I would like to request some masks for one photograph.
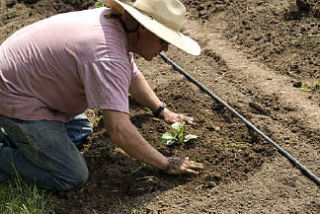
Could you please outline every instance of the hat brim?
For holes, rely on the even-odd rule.
[[[150,31],[162,39],[182,50],[192,55],[200,55],[201,51],[201,49],[198,43],[189,37],[179,32],[173,30],[160,23],[151,17],[147,15],[144,14],[137,9],[133,7],[118,0],[114,0],[121,6],[133,17],[142,25]]]

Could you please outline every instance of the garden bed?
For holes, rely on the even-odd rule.
[[[198,138],[187,143],[170,147],[160,143],[161,136],[172,127],[163,121],[153,117],[149,110],[130,99],[130,118],[148,142],[167,156],[187,156],[196,161],[203,163],[205,167],[198,176],[170,176],[132,159],[113,143],[103,128],[98,110],[88,111],[95,128],[95,133],[88,141],[83,150],[90,172],[89,180],[82,188],[55,195],[56,200],[55,205],[57,213],[256,213],[319,213],[320,209],[318,187],[285,159],[267,142],[220,104],[212,99],[174,70],[159,57],[152,62],[146,62],[137,56],[136,61],[140,69],[158,96],[171,109],[194,117],[196,124],[185,126],[185,134],[196,134]],[[320,79],[319,42],[319,19],[302,11],[295,5],[295,1],[230,1],[194,1],[184,0],[188,13],[188,21],[184,30],[199,41],[202,47],[202,54],[196,57],[187,55],[173,47],[169,49],[168,56],[210,89],[229,103],[237,110],[296,157],[316,174],[320,176],[320,139],[318,135],[320,129],[319,120],[319,90],[315,83]],[[21,27],[54,14],[90,7],[94,1],[64,1],[60,0],[18,1],[13,0],[2,6],[1,29],[1,41]],[[311,90],[299,90],[305,83]]]

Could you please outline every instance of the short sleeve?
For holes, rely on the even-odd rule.
[[[126,60],[107,60],[89,63],[85,63],[83,68],[80,73],[80,77],[84,85],[88,107],[89,108],[94,108],[114,110],[126,113],[129,113],[128,91],[132,75],[132,68],[128,59]]]
[[[140,72],[134,60],[134,56],[131,52],[130,54],[130,61],[132,69],[132,70],[131,80],[134,80]]]
[[[84,40],[82,45],[78,45],[77,52],[81,57],[78,61],[78,73],[84,88],[88,108],[94,108],[114,110],[122,112],[129,113],[129,109],[128,92],[131,80],[135,78],[139,72],[134,60],[133,54],[128,52],[128,47],[126,35],[121,26],[121,23],[116,19],[107,19],[101,26],[99,25],[90,32],[88,38]]]

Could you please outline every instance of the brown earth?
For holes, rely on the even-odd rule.
[[[184,145],[168,147],[159,143],[159,138],[171,126],[158,119],[153,118],[149,111],[131,100],[131,119],[145,138],[165,155],[188,156],[192,159],[203,163],[206,168],[197,176],[168,176],[150,167],[133,160],[114,144],[101,127],[101,122],[98,111],[88,111],[95,126],[95,133],[83,150],[90,172],[89,181],[80,189],[56,195],[56,213],[320,213],[319,187],[295,168],[268,143],[220,104],[213,100],[159,58],[148,63],[137,56],[137,64],[160,98],[168,104],[169,108],[194,117],[197,123],[185,126],[185,132],[199,135],[198,139]],[[216,1],[184,0],[188,13],[188,21],[185,26],[184,32],[198,40],[202,47],[202,54],[196,57],[187,55],[173,47],[169,49],[167,55],[198,80],[223,99],[294,156],[314,173],[320,176],[320,139],[319,135],[320,125],[320,84],[315,84],[320,78],[320,21],[312,7],[308,11],[292,0],[270,0],[266,1],[248,0],[222,0]],[[1,9],[1,41],[21,27],[33,22],[57,13],[83,9],[92,5],[94,1],[69,0],[33,0],[26,1],[2,0]],[[298,89],[303,85],[309,92]]]

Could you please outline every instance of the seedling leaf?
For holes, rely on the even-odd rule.
[[[163,134],[160,140],[161,143],[167,143],[168,145],[168,142],[173,140],[174,142],[176,139],[176,133],[172,130],[169,131]]]
[[[189,140],[197,138],[197,136],[192,134],[189,134],[184,137],[183,136],[184,132],[184,128],[185,122],[183,121],[179,122],[177,122],[172,124],[171,126],[172,128],[173,129],[163,134],[160,140],[160,143],[165,143],[169,146],[175,144],[181,144],[185,142],[188,142]]]
[[[183,127],[179,127],[180,129],[179,128],[177,136],[178,138],[178,142],[180,145],[183,141],[183,134],[184,130]]]
[[[178,131],[182,129],[183,129],[183,128],[185,124],[185,122],[183,121],[179,122],[176,122],[171,125],[173,129],[177,130]]]
[[[168,147],[169,146],[174,144],[176,141],[177,140],[170,140],[168,141],[167,142]]]
[[[182,142],[188,142],[189,140],[196,139],[198,136],[192,134],[188,134],[187,136],[186,134],[184,141]]]
[[[174,131],[171,130],[167,132],[162,135],[162,139],[171,140],[171,139],[175,139],[176,135]]]

